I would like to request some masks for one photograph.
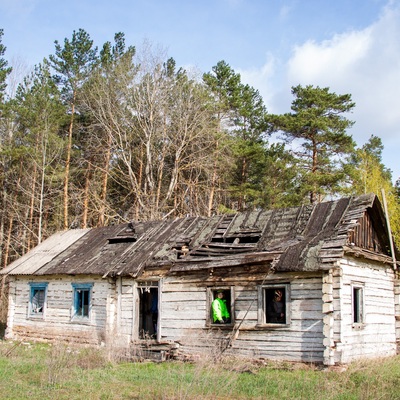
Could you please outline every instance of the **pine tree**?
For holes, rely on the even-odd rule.
[[[11,73],[12,69],[11,67],[7,67],[8,63],[3,57],[5,53],[6,49],[6,48],[2,43],[2,38],[4,33],[4,29],[0,29],[0,105],[3,103],[4,99],[4,93],[7,86],[6,82],[7,76]],[[1,113],[1,108],[0,111]]]
[[[260,194],[257,189],[261,180],[260,169],[260,160],[263,160],[266,143],[266,129],[265,118],[266,110],[259,92],[248,85],[241,83],[241,78],[225,61],[220,61],[212,70],[212,72],[203,75],[203,80],[215,98],[216,104],[216,116],[219,121],[220,129],[226,133],[227,140],[223,144],[230,149],[231,163],[230,173],[226,177],[231,199],[230,207],[240,210],[253,207],[259,200]]]
[[[300,86],[292,87],[292,93],[295,97],[291,108],[293,112],[282,115],[271,115],[267,117],[271,131],[281,132],[288,143],[293,145],[293,153],[298,158],[301,171],[301,191],[304,197],[308,195],[310,203],[314,203],[327,194],[334,194],[339,191],[345,180],[343,164],[352,152],[354,148],[353,138],[345,132],[353,123],[343,115],[352,111],[355,105],[349,94],[341,95],[330,92],[328,88],[324,88],[309,86],[304,87]],[[295,149],[300,146],[299,152]]]
[[[55,41],[55,54],[49,56],[51,65],[57,73],[57,79],[62,88],[70,119],[68,130],[68,141],[66,151],[65,169],[64,190],[64,202],[63,206],[64,212],[64,230],[70,227],[69,217],[69,186],[71,163],[71,159],[75,119],[79,112],[77,108],[78,95],[84,83],[89,77],[98,62],[97,47],[93,47],[93,42],[87,32],[80,28],[77,32],[73,31],[71,40],[65,38],[63,48],[58,41]]]

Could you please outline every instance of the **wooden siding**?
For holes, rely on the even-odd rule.
[[[367,262],[350,258],[342,260],[339,268],[333,272],[333,316],[334,320],[333,329],[333,340],[335,344],[334,363],[347,363],[357,359],[388,356],[396,354],[394,280],[394,271],[390,268],[381,266],[377,263]],[[352,291],[352,285],[363,287],[364,313],[364,321],[360,324],[353,324]]]
[[[291,273],[283,274],[271,274],[264,280],[259,280],[255,277],[245,284],[233,279],[213,283],[214,287],[222,286],[225,288],[233,286],[235,322],[240,325],[239,335],[233,342],[227,353],[249,357],[261,357],[271,359],[294,361],[322,362],[324,349],[323,341],[322,304],[322,275],[303,274],[303,276],[297,276]],[[181,353],[194,354],[208,352],[212,354],[226,342],[226,338],[232,331],[233,327],[223,326],[219,329],[214,326],[207,326],[207,317],[209,313],[207,297],[207,285],[204,278],[191,276],[190,282],[183,279],[165,278],[163,285],[163,306],[161,320],[161,334],[162,340],[181,343],[180,349]],[[262,285],[289,283],[290,287],[290,325],[270,327],[258,325],[258,285]]]
[[[58,340],[86,344],[98,344],[105,341],[108,334],[107,325],[107,317],[110,289],[110,285],[107,280],[91,277],[80,277],[76,278],[56,276],[28,277],[20,276],[15,278],[10,282],[9,299],[10,303],[7,330],[7,338],[23,338],[29,340]],[[73,310],[73,288],[71,283],[92,283],[90,316],[88,320],[80,321],[72,318]],[[30,288],[30,282],[47,282],[46,304],[43,316],[38,317],[29,315]]]
[[[400,352],[400,280],[398,275],[397,274],[397,278],[394,283],[395,287],[394,286],[395,306],[396,333],[397,351]]]
[[[360,225],[356,225],[350,233],[349,241],[356,246],[365,249],[378,253],[384,253],[381,245],[379,241],[379,236],[374,228],[371,217],[366,212],[363,217],[359,219],[358,224]]]

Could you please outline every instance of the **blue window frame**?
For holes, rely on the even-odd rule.
[[[74,308],[73,317],[76,318],[88,319],[90,315],[91,305],[92,290],[93,284],[91,283],[73,283],[72,285],[74,292],[73,298],[74,302]]]
[[[29,316],[43,317],[45,309],[46,303],[47,290],[48,282],[29,282],[30,288]]]

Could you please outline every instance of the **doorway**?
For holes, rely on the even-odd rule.
[[[139,339],[157,339],[159,320],[158,306],[159,300],[159,293],[158,282],[140,282],[138,285],[139,311]]]

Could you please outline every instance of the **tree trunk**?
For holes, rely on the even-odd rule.
[[[312,148],[313,148],[312,161],[312,170],[311,168],[312,177],[317,171],[317,160],[318,152],[316,143],[313,139]],[[313,189],[310,193],[310,203],[313,204],[317,202],[317,190],[315,182],[313,178]]]
[[[112,138],[109,133],[107,140],[107,148],[104,161],[103,173],[103,177],[100,198],[100,202],[99,217],[97,226],[104,226],[105,222],[105,214],[107,194],[108,178],[109,170],[109,166],[111,155],[111,150]]]
[[[214,198],[215,194],[215,190],[217,178],[217,161],[215,158],[213,164],[213,169],[212,174],[210,191],[207,212],[207,216],[211,218],[212,213]],[[216,151],[215,153],[217,157],[217,151],[219,146],[219,142],[217,140],[216,145]]]
[[[88,214],[89,202],[89,192],[90,184],[92,173],[92,164],[90,160],[88,162],[88,167],[86,173],[85,186],[84,191],[83,206],[82,225],[82,229],[86,229],[87,227]]]
[[[68,134],[68,139],[67,150],[65,170],[64,187],[64,228],[66,231],[69,227],[68,217],[69,196],[68,192],[69,186],[69,176],[71,156],[72,146],[72,136],[74,124],[75,101],[76,95],[76,90],[73,93],[73,100],[71,106],[71,115]]]
[[[29,210],[29,219],[28,226],[29,230],[27,244],[27,250],[29,251],[31,248],[32,238],[34,230],[33,225],[34,212],[35,200],[35,196],[37,177],[37,165],[35,161],[34,160],[33,173],[31,189],[31,196]],[[37,142],[35,150],[35,154],[37,154],[38,148],[38,144]]]

